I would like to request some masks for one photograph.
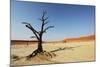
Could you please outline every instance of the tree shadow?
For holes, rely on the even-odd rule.
[[[65,50],[75,50],[73,49],[81,46],[76,46],[74,47],[65,47],[61,48],[61,47],[57,49],[50,51],[51,52],[55,52]]]

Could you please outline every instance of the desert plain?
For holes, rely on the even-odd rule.
[[[34,43],[32,42],[25,43],[21,42],[20,43],[16,42],[14,44],[11,40],[11,65],[31,65],[44,64],[48,64],[61,63],[65,63],[78,62],[82,62],[95,61],[95,36],[93,35],[91,36],[86,36],[77,38],[73,38],[65,39],[61,41],[45,42],[43,42],[43,49],[47,52],[48,52],[48,54],[46,53],[45,55],[41,55],[41,54],[36,56],[29,60],[26,59],[27,54],[28,55],[37,48],[37,42]]]

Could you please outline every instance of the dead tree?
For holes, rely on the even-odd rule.
[[[41,20],[41,26],[40,31],[37,31],[31,24],[26,22],[21,22],[24,24],[25,24],[26,27],[32,31],[35,36],[30,37],[32,38],[36,38],[38,41],[38,46],[36,50],[34,51],[29,55],[26,57],[30,58],[37,55],[39,53],[43,53],[44,52],[42,44],[42,39],[44,32],[45,34],[47,30],[54,27],[55,26],[51,26],[45,27],[45,26],[49,21],[48,22],[48,17],[46,17],[47,12],[45,11],[43,11],[43,13],[40,19],[39,17],[40,22]]]

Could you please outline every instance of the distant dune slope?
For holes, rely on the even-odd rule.
[[[88,36],[83,36],[75,38],[67,38],[62,41],[66,42],[77,42],[86,41],[90,41],[95,40],[95,35],[90,35]]]
[[[43,43],[51,43],[64,42],[82,42],[91,41],[95,40],[95,35],[91,35],[87,36],[83,36],[75,38],[67,38],[63,40],[59,41],[55,41],[47,42],[43,41]],[[19,45],[23,44],[26,45],[36,43],[39,41],[32,40],[28,41],[30,40],[11,40],[11,45],[17,45],[15,44]]]

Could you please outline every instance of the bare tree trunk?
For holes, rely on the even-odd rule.
[[[42,41],[41,39],[38,43],[38,49],[37,47],[38,53],[39,53],[43,52]]]
[[[40,38],[38,42],[38,49],[37,47],[38,53],[39,53],[43,52],[42,41],[42,34],[40,34]]]

